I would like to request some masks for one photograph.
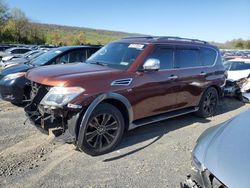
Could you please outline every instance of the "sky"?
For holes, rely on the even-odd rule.
[[[221,42],[238,38],[250,39],[250,0],[69,0],[4,0],[10,8],[19,8],[24,11],[27,17],[36,22],[54,24],[102,29],[128,32],[159,36],[176,36],[201,39],[202,40]]]

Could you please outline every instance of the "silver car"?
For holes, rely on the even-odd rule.
[[[180,184],[184,187],[201,188],[199,187],[212,188],[222,188],[226,187],[233,188],[250,188],[250,109],[233,118],[219,125],[208,129],[198,138],[197,143],[192,153],[193,169],[191,174],[187,178],[185,183]]]

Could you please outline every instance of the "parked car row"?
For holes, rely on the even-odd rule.
[[[42,132],[48,133],[49,129],[56,128],[64,132],[66,142],[75,144],[76,148],[93,156],[104,154],[113,150],[120,142],[125,131],[131,130],[143,125],[190,113],[194,113],[200,117],[206,118],[214,115],[220,98],[224,95],[227,73],[225,67],[233,67],[232,63],[223,64],[221,54],[218,48],[204,41],[175,37],[159,37],[144,36],[140,37],[130,37],[109,43],[101,48],[96,46],[64,47],[51,50],[26,63],[5,68],[0,74],[0,93],[3,99],[16,103],[26,102],[24,109],[29,120]],[[195,175],[189,176],[182,186],[187,187],[234,187],[238,185],[247,185],[249,177],[241,173],[233,179],[234,169],[247,170],[249,165],[236,167],[238,163],[233,150],[242,142],[242,147],[237,147],[237,154],[247,148],[249,130],[245,127],[250,111],[242,115],[205,131],[198,140],[192,155],[194,167],[196,168]],[[248,151],[240,160],[245,163],[250,156]],[[242,124],[239,126],[232,125],[238,123]],[[222,157],[226,155],[228,159]]]
[[[12,56],[19,57],[23,56],[21,55],[30,51],[37,50],[47,50],[57,47],[53,45],[13,45],[15,44],[9,45],[1,45],[0,43],[0,61],[3,57]]]
[[[222,49],[224,50],[220,50],[224,61],[225,61],[237,58],[250,58],[250,50],[242,50]]]
[[[66,47],[62,47],[56,48],[47,52],[43,50],[38,52],[31,56],[27,54],[28,57],[23,60],[22,59],[10,61],[11,65],[1,71],[0,76],[0,93],[3,100],[9,101],[15,104],[21,104],[30,100],[31,90],[31,84],[29,80],[24,76],[28,70],[42,66],[51,65],[61,64],[65,64],[77,62],[85,62],[86,59],[100,48],[99,46],[70,46]],[[5,62],[2,63],[5,64]]]

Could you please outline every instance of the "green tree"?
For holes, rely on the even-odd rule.
[[[2,0],[0,0],[0,27],[1,25],[0,30],[0,42],[2,42],[4,38],[3,29],[7,20],[8,20],[9,16],[8,12],[8,8],[4,1]]]
[[[247,40],[245,43],[245,47],[246,49],[250,49],[250,40]]]

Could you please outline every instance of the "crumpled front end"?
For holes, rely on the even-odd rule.
[[[49,130],[56,130],[52,132],[59,134],[57,133],[61,132],[62,133],[66,131],[70,133],[71,136],[72,134],[72,139],[70,140],[75,140],[77,123],[79,115],[83,110],[82,108],[75,108],[75,106],[71,106],[67,105],[62,107],[54,106],[48,106],[41,104],[41,102],[45,97],[51,89],[52,87],[33,82],[31,84],[32,88],[31,93],[31,102],[24,109],[28,118],[31,122],[34,125],[42,132],[48,134],[49,134]],[[59,130],[61,131],[56,131]]]

